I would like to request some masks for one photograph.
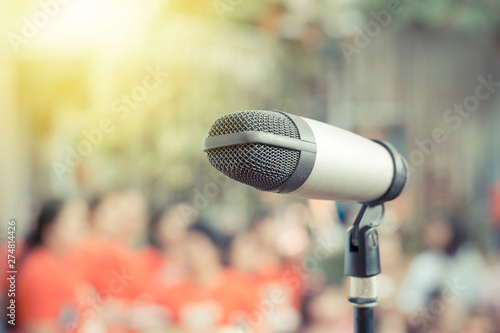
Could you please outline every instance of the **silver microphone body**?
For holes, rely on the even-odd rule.
[[[316,138],[317,149],[316,160],[312,171],[305,183],[296,190],[289,193],[291,195],[316,199],[326,199],[344,201],[358,201],[365,202],[374,200],[381,197],[387,190],[391,183],[394,168],[390,154],[384,147],[377,143],[348,131],[311,119],[303,118],[311,128]]]
[[[237,112],[221,117],[214,122],[207,138],[203,141],[203,150],[207,152],[210,163],[217,169],[231,178],[261,190],[283,193],[304,198],[344,201],[354,201],[375,204],[394,199],[399,195],[405,186],[407,175],[406,161],[393,147],[384,142],[370,140],[353,133],[322,122],[277,111],[252,110]]]

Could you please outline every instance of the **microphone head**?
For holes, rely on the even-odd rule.
[[[237,181],[265,191],[273,191],[281,187],[290,180],[299,163],[301,154],[300,150],[259,142],[254,142],[260,140],[240,139],[246,135],[256,135],[264,133],[271,134],[274,139],[280,140],[279,136],[286,140],[293,139],[300,139],[299,131],[296,125],[288,115],[275,111],[252,110],[232,113],[218,118],[211,126],[207,140],[223,136],[237,138],[222,144],[214,145],[214,147],[204,147],[211,165],[225,175]]]

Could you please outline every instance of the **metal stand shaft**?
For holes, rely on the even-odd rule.
[[[374,332],[374,308],[372,307],[364,308],[360,308],[354,307],[354,332],[358,333],[359,332]]]
[[[354,333],[374,333],[374,309],[378,301],[376,283],[376,275],[381,273],[380,264],[378,236],[376,229],[373,226],[376,222],[363,220],[366,212],[377,206],[372,206],[364,205],[361,210],[356,219],[353,226],[348,229],[347,233],[344,271],[346,276],[350,276],[350,293],[349,302],[354,308]],[[383,208],[380,213],[383,215]]]

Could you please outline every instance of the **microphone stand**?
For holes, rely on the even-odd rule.
[[[345,275],[350,277],[350,294],[348,299],[354,310],[354,333],[374,333],[374,308],[378,303],[376,283],[376,275],[380,274],[381,270],[380,265],[378,233],[374,227],[378,225],[377,222],[381,221],[384,212],[382,204],[372,205],[364,204],[358,214],[354,223],[347,231],[344,270]],[[381,213],[378,220],[366,213],[376,209],[381,209]]]

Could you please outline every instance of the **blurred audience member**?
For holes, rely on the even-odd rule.
[[[158,291],[158,302],[170,309],[174,320],[184,332],[214,332],[223,327],[244,325],[252,320],[250,316],[255,309],[256,302],[255,293],[252,287],[242,275],[228,268],[223,267],[221,259],[221,248],[222,240],[218,234],[201,222],[197,222],[189,227],[183,246],[182,256],[185,263],[189,277],[181,282],[174,285]]]
[[[254,233],[256,242],[255,265],[255,270],[254,274],[257,280],[259,287],[260,297],[265,300],[271,291],[278,288],[285,295],[287,304],[298,309],[303,287],[303,274],[301,265],[294,265],[281,255],[277,245],[277,238],[278,232],[276,223],[270,214],[265,214],[252,221],[251,230]]]
[[[149,232],[152,246],[148,246],[143,249],[141,255],[141,259],[144,264],[149,275],[158,279],[158,282],[164,285],[169,285],[177,283],[186,278],[186,270],[182,261],[182,257],[183,243],[186,237],[188,228],[193,222],[195,217],[192,207],[185,203],[176,203],[167,206],[152,219]]]
[[[253,269],[253,277],[256,283],[259,300],[263,303],[270,302],[276,295],[280,295],[279,300],[273,302],[273,315],[264,317],[264,326],[272,332],[293,332],[300,324],[300,300],[302,296],[305,282],[305,277],[302,259],[302,255],[308,246],[308,237],[304,227],[303,214],[302,208],[307,208],[302,204],[298,212],[298,206],[292,204],[285,208],[283,218],[279,221],[274,218],[271,213],[267,212],[255,218],[251,225],[250,230],[253,236],[252,240],[255,251],[252,265]]]
[[[409,326],[423,326],[425,317],[425,325],[431,322],[439,322],[444,313],[436,308],[440,305],[447,306],[450,310],[457,309],[462,305],[468,310],[473,308],[477,303],[480,289],[485,271],[482,256],[474,247],[465,241],[466,237],[457,223],[450,220],[440,218],[432,220],[424,229],[424,239],[427,249],[416,256],[410,264],[398,298],[399,309],[404,313],[409,314]],[[436,299],[437,295],[442,298]]]
[[[377,276],[377,284],[379,303],[375,312],[377,320],[377,332],[384,333],[398,333],[405,332],[405,328],[406,324],[403,316],[399,313],[396,301],[398,296],[397,292],[400,288],[407,266],[407,262],[403,254],[402,245],[402,241],[400,235],[394,232],[389,232],[385,233],[379,229],[380,258],[381,264],[381,274]]]
[[[73,266],[72,257],[74,249],[86,232],[88,212],[86,205],[80,201],[72,200],[51,200],[44,204],[36,222],[35,228],[26,241],[26,248],[21,261],[17,284],[17,297],[16,301],[19,327],[25,332],[35,333],[68,332],[74,332],[82,328],[84,324],[80,310],[82,302],[90,295],[91,290],[86,284],[79,271]]]
[[[120,192],[115,192],[110,192],[96,197],[91,201],[90,206],[91,215],[89,220],[91,229],[90,235],[94,240],[104,242],[119,242],[120,224],[120,218],[121,214],[119,209],[120,207]]]
[[[78,249],[78,258],[87,279],[103,298],[110,299],[132,298],[136,296],[139,291],[136,284],[139,267],[134,262],[134,258],[123,237],[125,233],[121,231],[123,217],[124,197],[123,192],[110,192],[92,202],[90,221],[91,231],[90,235]]]
[[[94,287],[99,296],[88,301],[85,306],[85,310],[91,314],[101,313],[110,332],[121,332],[158,324],[157,320],[163,323],[163,314],[155,308],[149,308],[154,315],[146,316],[136,313],[153,304],[153,296],[146,289],[149,283],[149,277],[138,250],[133,247],[144,237],[147,215],[144,201],[141,195],[133,190],[110,192],[92,202],[91,207],[91,216],[90,220],[91,234],[77,250],[77,258],[76,262],[81,268],[87,281]],[[144,323],[144,317],[149,321]],[[151,317],[159,317],[158,320]]]
[[[499,332],[500,326],[497,324],[495,324],[494,317],[480,311],[474,311],[466,320],[465,327],[462,331],[462,333],[495,333]]]
[[[141,244],[145,241],[146,232],[148,217],[148,209],[144,197],[140,192],[133,190],[126,190],[119,193],[117,203],[117,209],[119,213],[118,240],[119,241],[129,248],[139,248]]]
[[[353,332],[354,328],[353,326],[352,309],[347,301],[348,293],[342,287],[330,287],[317,294],[306,298],[303,304],[303,327],[299,333],[328,333],[332,332],[339,333],[348,333]]]
[[[242,273],[247,275],[249,278],[253,278],[254,274],[258,269],[258,264],[256,258],[256,254],[259,250],[255,235],[252,233],[247,231],[243,231],[236,235],[234,237],[231,243],[229,251],[229,262],[230,266]]]
[[[481,295],[481,304],[483,308],[483,312],[489,317],[493,326],[497,328],[496,333],[500,332],[500,298],[497,296],[500,295],[500,278],[499,280],[500,272],[500,258],[496,257],[496,262],[491,263],[485,277],[485,282],[482,288]],[[480,316],[480,313],[475,314]]]

